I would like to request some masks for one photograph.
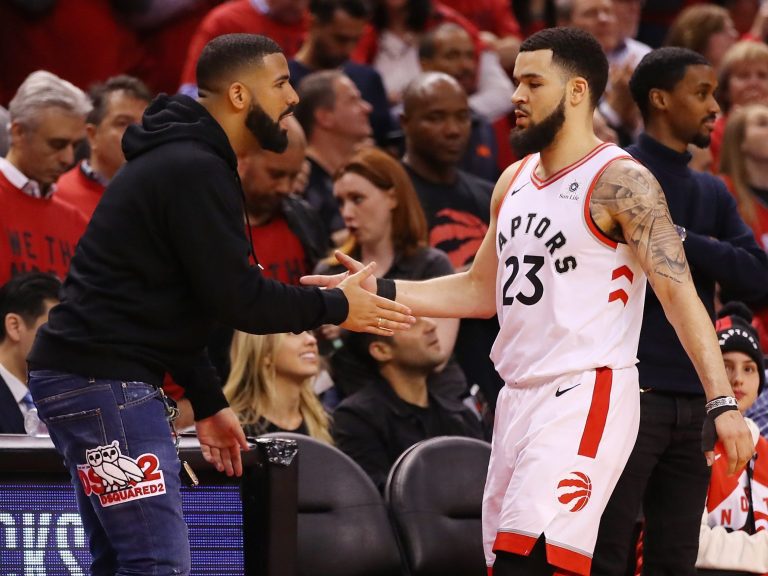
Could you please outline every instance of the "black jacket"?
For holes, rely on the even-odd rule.
[[[243,331],[258,333],[301,331],[327,323],[341,323],[347,315],[347,302],[342,291],[292,287],[265,278],[248,262],[249,244],[245,236],[242,192],[236,170],[237,159],[222,128],[203,106],[187,96],[160,96],[148,107],[141,125],[128,128],[122,142],[127,162],[108,186],[76,250],[63,290],[62,303],[51,312],[48,324],[41,328],[29,359],[31,367],[59,370],[89,377],[139,380],[159,385],[166,370],[185,388],[199,420],[227,406],[218,379],[205,352],[205,344],[215,321]]]
[[[344,400],[333,413],[333,438],[337,446],[359,464],[372,479],[379,489],[383,489],[390,469],[400,455],[413,444],[429,438],[440,436],[462,436],[485,439],[479,419],[458,400],[429,393],[429,409],[423,409],[403,401],[383,379],[378,378],[356,393]]]

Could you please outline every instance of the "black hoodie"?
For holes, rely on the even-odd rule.
[[[128,161],[109,184],[77,248],[62,293],[62,303],[52,310],[47,324],[40,329],[29,359],[30,369],[50,369],[96,378],[144,381],[158,386],[167,370],[185,389],[199,420],[226,406],[221,386],[204,349],[214,321],[252,333],[297,332],[328,323],[342,323],[349,309],[342,291],[294,287],[264,278],[257,267],[249,265],[249,243],[245,235],[242,194],[236,170],[237,159],[222,128],[203,106],[187,96],[158,97],[145,112],[142,125],[129,127],[123,139],[123,148]]]

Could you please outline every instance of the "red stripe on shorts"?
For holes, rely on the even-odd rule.
[[[591,558],[572,550],[566,549],[546,542],[546,547],[547,563],[563,570],[555,570],[554,576],[589,576],[591,567]]]
[[[501,551],[524,556],[528,556],[539,538],[512,532],[498,532],[493,547],[493,551]]]
[[[579,447],[578,455],[595,458],[605,427],[609,408],[612,383],[612,369],[603,367],[596,370],[596,379],[593,391],[592,400]]]

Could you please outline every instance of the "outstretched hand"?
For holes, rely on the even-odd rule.
[[[249,450],[249,446],[244,433],[238,420],[231,408],[227,407],[209,417],[196,422],[196,429],[203,456],[206,461],[214,465],[219,472],[225,472],[227,476],[242,476],[242,463],[240,450]]]
[[[743,469],[754,454],[754,441],[752,435],[741,414],[735,410],[731,410],[722,413],[715,418],[714,422],[718,438],[722,443],[728,459],[728,474],[731,475]],[[712,451],[705,452],[707,464],[711,466],[714,462],[714,455]]]
[[[415,321],[409,308],[401,304],[376,295],[376,280],[373,274],[375,263],[365,265],[337,250],[336,257],[348,270],[346,272],[330,276],[316,275],[302,277],[300,283],[328,288],[340,288],[344,293],[349,303],[349,312],[346,320],[340,326],[349,330],[380,335],[391,335],[396,331],[408,329]]]
[[[354,274],[364,269],[365,265],[353,258],[342,252],[337,250],[334,255],[339,262],[347,268],[347,271],[333,275],[308,275],[300,278],[300,284],[316,286],[327,288],[335,288],[345,279],[349,277],[350,273]],[[361,284],[362,287],[375,295],[377,291],[375,277],[369,275]]]

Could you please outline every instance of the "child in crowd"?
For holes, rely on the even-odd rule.
[[[727,461],[722,444],[718,443],[715,449],[715,460],[700,533],[700,545],[696,564],[699,574],[711,576],[736,576],[768,573],[768,440],[760,436],[756,426],[747,420],[755,439],[756,455],[744,469],[731,476],[727,475]],[[729,303],[720,311],[716,328],[725,366],[739,409],[743,413],[752,405],[765,384],[763,357],[757,333],[750,323],[752,315],[747,307],[740,303]]]

